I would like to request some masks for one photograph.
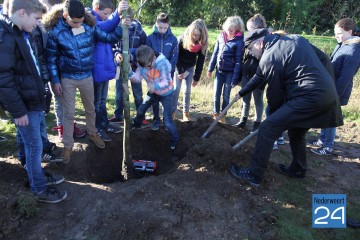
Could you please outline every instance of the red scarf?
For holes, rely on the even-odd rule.
[[[202,49],[202,46],[198,43],[194,45],[191,45],[190,49],[188,50],[191,52],[197,53],[198,52]]]

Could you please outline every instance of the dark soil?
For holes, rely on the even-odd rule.
[[[218,124],[206,139],[200,138],[213,121],[210,117],[203,117],[191,122],[176,122],[181,139],[176,150],[172,152],[169,148],[169,135],[162,127],[158,132],[147,129],[131,130],[132,159],[139,159],[156,161],[158,167],[155,173],[146,173],[134,172],[129,181],[123,181],[121,176],[122,150],[122,134],[111,134],[113,141],[106,143],[106,149],[100,150],[86,139],[81,139],[75,146],[71,162],[67,164],[43,164],[47,171],[65,176],[66,182],[59,185],[61,189],[67,190],[69,198],[58,204],[38,204],[39,213],[36,217],[26,218],[16,213],[16,202],[19,195],[29,191],[25,185],[27,178],[26,172],[13,156],[0,160],[0,239],[245,239],[279,239],[279,233],[276,226],[281,208],[271,202],[277,188],[281,188],[287,178],[276,173],[273,165],[280,161],[289,163],[291,154],[287,143],[280,151],[274,152],[264,182],[260,188],[254,188],[233,178],[228,171],[232,163],[245,166],[249,163],[256,137],[237,150],[231,148],[250,133],[248,131],[239,129],[228,124]],[[317,157],[309,154],[309,177],[320,184],[314,189],[303,189],[305,195],[313,191],[323,191],[345,192],[356,187],[360,166],[359,136],[344,134],[346,139],[340,139],[337,150],[333,156],[324,158],[327,162],[318,168]],[[348,126],[354,131],[359,131],[357,124]],[[347,182],[341,176],[346,175]],[[330,184],[336,181],[337,185]]]

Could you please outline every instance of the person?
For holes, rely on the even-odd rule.
[[[233,176],[239,179],[245,179],[251,184],[258,187],[261,183],[271,154],[274,142],[284,130],[288,130],[289,140],[293,158],[290,166],[278,164],[278,171],[290,177],[305,178],[307,169],[306,158],[306,147],[305,136],[309,128],[333,127],[343,125],[339,99],[337,95],[335,85],[332,77],[324,66],[312,45],[303,37],[296,35],[286,35],[270,34],[265,28],[248,33],[245,39],[245,45],[250,53],[260,60],[256,75],[239,92],[236,96],[236,100],[249,93],[265,82],[268,84],[267,95],[269,114],[259,127],[257,139],[251,163],[249,167],[242,168],[236,165],[232,165],[230,170]]]
[[[167,128],[170,135],[170,149],[174,151],[176,148],[179,138],[178,132],[171,116],[171,110],[174,92],[174,85],[171,76],[171,64],[163,54],[155,53],[149,46],[141,45],[138,49],[136,55],[138,66],[135,73],[132,71],[129,75],[129,79],[133,82],[140,82],[143,77],[147,83],[147,85],[149,90],[142,104],[140,105],[133,123],[133,128],[139,128],[145,116],[146,111],[153,103],[155,101],[161,102],[164,109],[164,119],[165,127]]]
[[[257,130],[261,122],[264,109],[263,94],[264,90],[263,87],[254,90],[252,93],[247,95],[242,98],[242,111],[241,116],[239,122],[233,125],[244,130],[249,116],[250,108],[251,97],[253,97],[255,105],[255,118],[253,122],[252,131],[253,132]],[[260,62],[250,54],[249,55],[249,51],[245,51],[245,54],[242,66],[242,70],[241,87],[243,87],[248,83],[252,76],[254,76],[257,68]],[[264,17],[260,14],[256,14],[247,21],[246,25],[248,31],[252,31],[256,29],[263,29],[268,28]]]
[[[357,72],[360,66],[360,30],[356,30],[355,22],[349,18],[343,18],[336,23],[334,29],[335,37],[338,43],[331,55],[331,60],[335,74],[335,82],[337,93],[340,99],[341,106],[347,106],[352,91],[353,83],[353,79]],[[322,128],[319,136],[317,140],[311,142],[311,145],[318,148],[311,148],[311,152],[320,155],[332,155],[336,132],[336,127],[330,128]]]
[[[58,133],[58,138],[61,142],[62,141],[63,135],[63,112],[62,101],[61,96],[59,96],[53,93],[52,88],[51,88],[48,83],[45,87],[46,87],[46,110],[47,112],[50,108],[52,98],[54,98],[53,105],[55,115],[56,119],[56,126],[52,128],[53,131],[57,131]],[[51,10],[55,5],[60,4],[64,1],[62,0],[40,0],[41,3],[47,8],[47,12],[51,11]],[[81,138],[85,137],[86,133],[86,132],[77,126],[76,122],[74,122],[74,131],[73,135],[77,138]],[[45,43],[45,49],[46,47],[47,37],[48,37],[46,32],[42,31],[42,36]]]
[[[241,64],[243,56],[244,40],[243,42],[245,28],[242,19],[238,16],[232,16],[227,18],[223,25],[223,30],[219,35],[216,41],[213,53],[209,65],[207,75],[210,79],[216,66],[216,73],[214,87],[214,101],[213,116],[215,120],[220,115],[220,98],[223,91],[222,111],[224,110],[229,103],[230,98],[231,88],[237,85],[241,71]],[[219,122],[226,123],[225,114]]]
[[[208,47],[208,31],[204,21],[201,19],[197,19],[190,24],[186,29],[183,35],[180,36],[178,40],[179,44],[179,55],[178,60],[176,65],[175,80],[175,88],[174,99],[172,107],[172,116],[175,120],[178,101],[178,99],[181,88],[183,81],[185,88],[183,94],[183,121],[190,121],[191,119],[189,113],[190,108],[190,104],[191,86],[195,87],[200,79],[201,74],[203,69],[205,59],[205,55]]]
[[[8,16],[4,15],[0,15],[0,26],[2,34],[0,36],[0,77],[0,102],[13,118],[18,132],[23,140],[26,154],[26,169],[30,186],[30,190],[36,195],[38,202],[55,203],[63,201],[67,196],[67,192],[57,189],[54,185],[58,184],[64,181],[64,176],[49,175],[45,175],[41,166],[42,145],[41,136],[40,123],[44,116],[43,109],[45,103],[44,92],[45,94],[44,84],[41,78],[39,65],[29,40],[29,35],[37,24],[37,22],[41,17],[44,9],[42,4],[37,0],[30,0],[26,1],[18,0],[9,0],[9,7]]]
[[[73,135],[74,123],[76,89],[79,89],[81,98],[85,109],[86,126],[89,139],[99,148],[105,148],[105,143],[98,134],[95,124],[95,118],[94,93],[92,73],[93,67],[94,48],[95,40],[112,43],[118,42],[122,36],[122,32],[121,27],[117,26],[113,32],[107,33],[99,29],[90,13],[86,13],[83,4],[77,0],[66,0],[64,5],[59,8],[53,8],[43,20],[44,28],[49,31],[49,37],[47,43],[48,67],[52,82],[53,91],[58,95],[62,95],[64,116],[63,121],[64,121],[63,128],[64,133],[63,138],[64,148],[61,155],[64,163],[69,163],[74,143]],[[119,4],[123,10],[128,9],[128,3],[123,0],[123,4]],[[61,83],[60,80],[60,75],[58,69],[61,69]]]
[[[92,74],[94,82],[94,99],[96,118],[96,127],[103,141],[111,141],[111,139],[107,132],[115,133],[119,133],[123,130],[115,125],[110,125],[108,119],[106,105],[108,91],[109,81],[115,78],[116,72],[116,66],[113,59],[112,44],[99,41],[95,42],[94,57],[94,67],[92,71]],[[120,11],[120,7],[115,11],[113,11],[114,6],[111,0],[93,0],[91,13],[96,19],[96,25],[102,30],[106,32],[111,32],[119,25],[121,12]],[[123,5],[123,2],[119,3]]]
[[[168,14],[162,12],[157,15],[156,22],[153,28],[153,32],[147,37],[146,41],[146,45],[152,48],[154,52],[160,53],[164,55],[169,61],[171,65],[171,77],[173,78],[178,57],[178,43],[177,39],[173,34],[170,27],[170,19]],[[155,101],[153,106],[154,122],[153,120],[152,130],[158,130],[160,126],[159,103]]]
[[[45,117],[48,98],[47,99],[48,94],[47,89],[49,79],[49,75],[47,69],[45,52],[44,47],[44,36],[40,26],[38,20],[38,23],[33,30],[29,36],[29,40],[38,64],[40,71],[40,75],[44,83],[45,87],[45,101],[46,101],[43,118],[40,122],[41,137],[43,145],[43,160],[53,162],[61,162],[62,160],[59,156],[55,155],[52,151],[56,148],[56,144],[49,141],[48,136],[46,129],[46,124]],[[19,131],[17,131],[16,136],[18,152],[18,159],[23,167],[26,165],[26,157],[25,148],[23,140]],[[8,14],[9,2],[5,0],[2,10],[2,14],[6,15]]]
[[[128,16],[121,21],[128,26],[129,34],[129,45],[130,63],[132,71],[136,71],[137,66],[136,53],[137,48],[141,45],[145,44],[147,36],[145,32],[142,28],[141,24],[138,20],[134,19],[134,14],[130,7],[128,11]],[[123,96],[122,75],[119,73],[119,77],[116,82],[116,96],[115,98],[116,102],[116,106],[113,117],[108,120],[111,122],[123,122]],[[142,87],[141,83],[137,83],[131,82],[131,86],[135,104],[136,112],[143,101],[143,94]],[[122,50],[122,41],[115,44],[113,52],[115,60],[119,64],[123,61]]]

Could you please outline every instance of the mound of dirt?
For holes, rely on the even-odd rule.
[[[245,166],[249,163],[255,140],[251,140],[236,151],[231,148],[250,133],[227,124],[218,123],[206,139],[200,138],[213,121],[210,117],[202,117],[192,122],[176,122],[180,137],[180,141],[174,153],[169,148],[169,134],[163,127],[158,132],[147,129],[131,130],[131,144],[132,158],[156,161],[158,166],[156,173],[144,173],[134,172],[129,181],[121,181],[122,145],[122,134],[110,134],[113,141],[106,143],[106,149],[98,149],[85,138],[76,143],[71,162],[67,164],[44,164],[47,171],[65,176],[66,181],[58,186],[68,192],[68,199],[58,204],[38,204],[39,212],[38,216],[27,219],[16,212],[16,200],[21,193],[30,191],[24,185],[27,179],[25,171],[14,157],[9,157],[0,161],[0,206],[2,210],[0,216],[0,239],[245,239],[280,239],[276,224],[279,218],[279,211],[283,211],[283,204],[277,204],[277,189],[283,189],[292,181],[274,172],[273,165],[279,161],[283,162],[292,160],[288,144],[273,155],[261,189],[253,188],[231,176],[228,172],[230,165],[234,163]],[[345,185],[340,183],[345,182],[341,177],[345,175],[354,180],[359,170],[358,138],[341,139],[352,144],[338,143],[343,154],[348,154],[340,158],[337,150],[331,158],[335,161],[320,161],[316,156],[309,159],[310,170],[308,176],[314,184],[298,191],[308,196],[313,191],[322,192],[342,192],[355,187],[357,183],[347,181]],[[324,181],[331,176],[331,181]],[[360,127],[353,126],[354,131]],[[334,186],[333,181],[340,184]]]

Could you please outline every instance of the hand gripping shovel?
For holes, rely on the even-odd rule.
[[[226,107],[215,120],[205,132],[201,137],[202,139],[207,137],[207,136],[215,126],[221,118],[225,115],[227,111],[234,103],[240,99],[240,96],[237,94],[235,97]]]
[[[246,137],[238,143],[231,148],[234,150],[239,149],[239,148],[252,138],[256,135],[257,135],[258,131],[258,128],[257,130],[251,133]]]

